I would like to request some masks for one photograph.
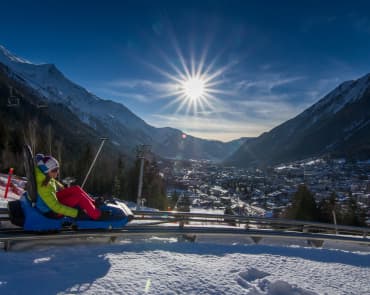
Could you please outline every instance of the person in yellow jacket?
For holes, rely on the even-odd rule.
[[[60,215],[68,216],[74,218],[81,218],[86,217],[86,215],[95,220],[100,219],[102,212],[95,206],[95,202],[83,189],[78,186],[74,186],[66,188],[56,180],[59,172],[59,163],[53,156],[45,156],[42,154],[37,154],[36,157],[37,166],[35,169],[36,180],[38,196],[36,203],[36,207],[47,216],[53,212]]]

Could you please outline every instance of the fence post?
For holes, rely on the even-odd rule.
[[[332,211],[333,219],[335,227],[335,233],[337,236],[338,232],[337,223],[335,211],[333,209]]]
[[[8,178],[5,191],[4,198],[5,200],[7,197],[8,191],[10,186],[11,180],[11,179],[14,169],[12,168],[9,169]]]

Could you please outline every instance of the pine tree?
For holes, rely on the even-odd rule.
[[[8,141],[8,134],[7,129],[4,122],[0,116],[0,156],[1,154],[1,153],[4,148],[4,143]]]
[[[39,124],[38,120],[34,118],[28,122],[28,125],[24,132],[25,138],[25,142],[29,144],[30,145],[33,152],[34,153],[35,153],[38,147],[39,137],[40,131]]]
[[[171,197],[169,199],[169,205],[167,206],[171,207],[172,210],[175,206],[179,198],[179,195],[177,191],[175,189],[172,193]]]
[[[127,174],[128,184],[125,190],[125,200],[131,201],[136,203],[137,199],[138,188],[139,178],[140,161],[137,159],[129,170]]]
[[[358,206],[356,198],[350,192],[348,201],[346,205],[344,205],[343,212],[344,212],[342,218],[341,223],[345,224],[346,225],[357,226],[361,226],[365,225],[365,212]]]
[[[81,156],[77,162],[76,163],[74,175],[76,175],[78,184],[83,182],[84,177],[87,172],[92,161],[94,156],[92,152],[91,145],[87,144],[84,148],[82,152]],[[90,182],[89,180],[87,184],[86,184],[89,189],[90,186]]]
[[[166,194],[165,183],[161,176],[159,174],[159,170],[157,165],[155,161],[150,162],[145,159],[144,168],[143,179],[142,196],[146,201],[146,206],[163,210],[167,210],[168,203]],[[135,202],[137,201],[138,187],[139,181],[140,163],[140,159],[137,159],[132,167],[127,174],[127,184],[125,199]]]
[[[167,210],[168,203],[163,179],[159,174],[159,170],[156,161],[146,162],[145,176],[143,184],[143,194],[147,201],[147,206],[155,208],[162,210]]]
[[[182,195],[184,196],[181,196],[177,204],[177,210],[179,211],[186,212],[190,212],[190,208],[191,202],[190,198],[188,196]]]
[[[333,216],[333,212],[335,213],[334,214],[338,215],[337,208],[338,207],[337,202],[337,195],[333,192],[332,192],[329,198],[325,198],[321,200],[318,206],[318,207],[320,214],[319,221],[329,223],[334,223]]]
[[[298,189],[293,198],[291,207],[289,207],[286,214],[287,218],[299,220],[313,221],[317,221],[319,218],[319,212],[313,195],[308,189],[306,185],[299,185]]]
[[[7,173],[10,167],[13,167],[14,163],[16,163],[15,158],[15,156],[14,152],[11,151],[10,146],[8,143],[5,143],[4,148],[2,154],[1,163],[2,168],[2,172]]]
[[[112,192],[113,197],[120,198],[121,194],[121,190],[120,179],[118,175],[116,175],[114,179],[113,190],[113,194]]]
[[[114,178],[114,182],[113,191],[112,193],[114,197],[124,199],[123,194],[123,193],[125,189],[125,181],[124,168],[124,164],[121,158],[120,156],[117,162],[117,170],[116,174]]]

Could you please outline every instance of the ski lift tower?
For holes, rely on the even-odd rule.
[[[147,154],[150,150],[150,145],[140,145],[138,146],[137,147],[137,158],[140,159],[140,167],[139,182],[138,186],[137,203],[137,210],[139,210],[142,205],[142,194],[143,178],[144,164],[146,152]]]

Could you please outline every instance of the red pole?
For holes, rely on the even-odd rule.
[[[7,183],[4,196],[4,199],[8,198],[7,197],[8,192],[11,181],[11,179],[14,169],[12,168],[10,168],[9,171]]]

